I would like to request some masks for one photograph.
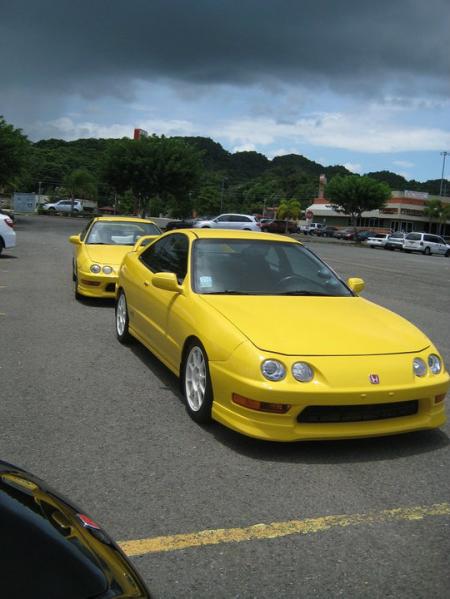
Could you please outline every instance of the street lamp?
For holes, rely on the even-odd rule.
[[[443,151],[439,154],[444,157],[443,158],[442,169],[440,187],[440,197],[444,196],[443,195],[443,183],[444,179],[445,163],[448,153],[447,151]]]

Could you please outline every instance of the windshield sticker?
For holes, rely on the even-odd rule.
[[[204,288],[208,288],[212,287],[212,277],[210,276],[200,276],[200,287]]]

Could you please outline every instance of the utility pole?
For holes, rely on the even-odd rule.
[[[222,180],[221,189],[221,197],[220,210],[221,215],[223,211],[224,192],[225,188],[225,183],[226,179],[225,176]]]
[[[442,169],[440,187],[440,197],[444,196],[443,195],[443,191],[444,185],[443,187],[444,179],[445,163],[448,153],[447,151],[443,151],[439,154],[444,157],[443,158]]]

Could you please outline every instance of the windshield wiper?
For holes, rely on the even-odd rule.
[[[257,295],[257,294],[249,292],[240,291],[234,290],[223,290],[225,291],[205,292],[202,294],[207,295]]]
[[[290,291],[282,292],[276,295],[282,295],[303,296],[317,296],[332,297],[336,297],[336,295],[334,294],[330,294],[321,292],[317,292],[302,290],[294,290]]]

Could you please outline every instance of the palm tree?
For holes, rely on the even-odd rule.
[[[442,204],[441,200],[437,199],[430,199],[425,204],[424,211],[424,215],[429,217],[429,232],[431,232],[431,226],[433,219],[439,219],[442,211]]]
[[[297,220],[299,217],[301,211],[300,202],[294,199],[289,200],[282,200],[277,210],[277,218],[285,220],[285,232],[288,233],[288,220],[290,219]]]
[[[439,219],[440,223],[440,227],[439,232],[440,235],[445,234],[445,229],[447,221],[450,220],[450,204],[442,204],[442,206]]]

